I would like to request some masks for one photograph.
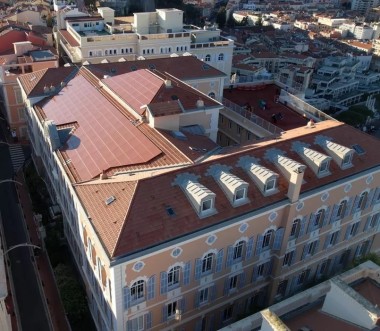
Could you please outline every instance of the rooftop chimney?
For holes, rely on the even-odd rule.
[[[290,175],[289,182],[288,192],[287,195],[291,202],[292,203],[298,201],[304,175],[305,166],[301,167],[299,167],[293,170]]]
[[[44,88],[44,93],[47,94],[48,94],[50,90],[49,91],[49,87],[45,85]]]
[[[104,170],[103,170],[101,174],[100,175],[100,179],[103,180],[108,179],[108,176]]]
[[[196,107],[199,108],[203,108],[204,106],[204,101],[202,99],[198,99],[196,103]]]
[[[172,86],[171,81],[171,80],[166,79],[165,82],[165,86],[167,87],[171,87]]]

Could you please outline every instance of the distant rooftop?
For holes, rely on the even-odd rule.
[[[56,56],[49,50],[38,50],[34,51],[31,51],[30,54],[31,58],[36,62],[48,60],[52,60],[56,59]]]

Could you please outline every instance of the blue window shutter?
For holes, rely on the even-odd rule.
[[[168,279],[167,272],[161,272],[160,275],[160,294],[163,295],[167,293],[167,289],[168,285],[167,280]]]
[[[307,221],[307,216],[304,216],[301,221],[299,234],[298,237],[302,237],[305,234]]]
[[[333,234],[329,234],[328,236],[327,234],[324,244],[324,248],[325,250],[328,246],[330,242],[332,235]]]
[[[298,276],[297,276],[293,277],[293,278],[289,287],[289,294],[293,294],[297,284]]]
[[[314,223],[316,216],[316,214],[312,213],[310,215],[309,222],[307,230],[307,233],[309,233],[313,231],[314,231],[315,225],[314,227]]]
[[[331,206],[329,206],[325,211],[324,219],[322,221],[322,226],[325,226],[328,222],[330,218]]]
[[[131,302],[130,291],[129,287],[125,286],[127,287],[124,287],[124,309],[129,309],[130,307]]]
[[[373,206],[377,201],[377,197],[379,196],[380,192],[380,188],[379,186],[376,190],[371,202],[371,206]]]
[[[258,235],[258,237],[256,245],[256,255],[260,255],[262,250],[262,248],[264,237],[263,235]]]
[[[186,309],[186,299],[184,298],[183,297],[180,303],[180,308],[181,306],[180,310],[181,308],[181,313],[184,314]]]
[[[370,207],[372,201],[375,194],[376,189],[375,191],[375,189],[371,189],[367,197],[367,199],[366,204],[364,209],[368,209],[366,208]]]
[[[280,228],[276,230],[273,245],[273,250],[280,250],[281,248],[283,238],[284,234],[285,228]]]
[[[339,231],[337,235],[336,241],[335,241],[334,245],[338,244],[340,242],[340,238],[342,233],[342,231]]]
[[[223,261],[224,253],[224,249],[222,249],[218,251],[216,261],[216,267],[215,271],[218,272],[222,271]]]
[[[239,276],[238,285],[239,290],[240,288],[244,287],[245,283],[245,272],[243,271]]]
[[[332,211],[330,218],[329,223],[330,224],[336,221],[337,219],[337,214],[339,209],[339,205],[341,204],[335,204]]]
[[[198,259],[200,258],[196,259],[195,264],[195,280],[199,280],[201,275],[202,267],[202,259]]]
[[[152,314],[151,312],[147,312],[149,313],[145,314],[145,328],[148,329],[152,328]]]
[[[250,259],[252,256],[253,251],[254,239],[252,236],[251,239],[250,237],[247,244],[246,255],[246,260]]]
[[[197,308],[199,307],[200,299],[200,292],[195,292],[194,295],[194,307]]]
[[[233,246],[229,246],[227,250],[227,256],[226,263],[226,267],[230,267],[232,264],[233,258],[234,248]]]
[[[191,264],[190,260],[189,262],[186,263],[183,269],[183,285],[188,285],[190,282],[191,265]]]
[[[291,266],[296,260],[296,252],[297,252],[296,248],[293,252],[290,263]]]
[[[309,244],[305,244],[304,246],[301,260],[303,260],[305,258],[309,248]]]
[[[149,300],[154,299],[155,295],[155,274],[148,279],[147,288],[147,300]]]
[[[214,286],[211,286],[209,290],[210,290],[210,300],[213,301],[216,299],[216,289],[217,291],[216,285],[212,285]]]
[[[267,264],[266,276],[271,276],[274,264],[274,258],[271,258],[271,259]]]
[[[255,266],[253,268],[252,278],[252,282],[255,282],[257,280],[258,276],[258,268],[259,267]]]
[[[363,231],[367,231],[370,225],[370,224],[372,217],[373,216],[371,216],[367,217],[367,218]]]
[[[230,281],[228,277],[225,279],[224,286],[224,295],[227,295],[229,292],[229,283]]]
[[[354,203],[355,198],[354,197],[350,197],[347,203],[347,205],[344,217],[346,217],[351,214],[351,210]]]
[[[348,225],[345,236],[345,240],[347,240],[349,238],[351,230],[353,225],[351,224],[349,225]]]
[[[320,240],[317,240],[313,254],[314,255],[318,253],[320,242]]]
[[[357,195],[354,202],[353,206],[351,210],[350,215],[352,215],[358,208],[359,207],[360,195]]]
[[[166,322],[167,320],[167,305],[163,305],[162,308],[162,322]]]

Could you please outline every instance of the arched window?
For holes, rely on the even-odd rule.
[[[347,206],[347,200],[343,200],[339,205],[337,213],[337,218],[343,218],[345,214]]]
[[[365,208],[367,201],[368,196],[368,192],[363,192],[360,197],[359,200],[358,204],[358,208],[359,210],[363,210]]]
[[[272,247],[271,246],[271,242],[272,244],[273,238],[274,230],[268,230],[265,234],[263,240],[262,248]]]
[[[139,280],[135,282],[134,282],[130,290],[131,301],[137,301],[143,299],[145,295],[144,293],[145,281],[143,280]]]
[[[210,62],[211,60],[211,55],[209,54],[208,53],[205,57],[205,62]]]
[[[301,221],[300,219],[296,219],[295,221],[294,219],[292,226],[290,234],[290,238],[291,237],[297,238],[299,234],[300,229],[300,225]]]
[[[212,270],[214,254],[212,253],[208,253],[207,256],[206,254],[202,260],[202,273],[208,272]]]
[[[318,228],[322,226],[322,223],[324,219],[325,213],[325,209],[319,209],[315,216],[313,227],[314,225],[314,228]]]
[[[215,99],[215,93],[213,92],[211,92],[207,95],[210,97],[214,99]]]
[[[224,54],[222,53],[221,52],[218,56],[218,61],[223,61],[224,59]]]
[[[171,268],[168,273],[168,287],[173,287],[179,285],[180,279],[180,274],[181,268],[180,266],[176,266],[172,268]]]
[[[243,255],[243,250],[245,245],[245,241],[239,241],[234,247],[234,253],[233,258],[234,260],[241,259]]]

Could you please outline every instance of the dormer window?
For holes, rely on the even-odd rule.
[[[221,188],[229,201],[234,208],[248,202],[247,194],[248,190],[248,183],[233,174],[229,172],[229,167],[220,165],[210,166],[207,173],[212,176]]]
[[[245,188],[241,188],[243,189],[236,190],[235,197],[235,202],[241,201],[245,199],[246,199],[246,194],[247,190]]]
[[[346,169],[352,166],[352,161],[354,150],[333,142],[332,139],[324,136],[316,136],[316,143],[322,147],[327,153],[331,157],[332,157],[337,164],[341,169]]]
[[[208,199],[210,200],[203,201],[202,205],[202,209],[201,212],[206,212],[211,210],[213,205],[213,201],[212,199]]]
[[[197,176],[187,173],[186,174],[182,174],[177,177],[174,184],[179,186],[183,191],[188,199],[188,200],[200,218],[207,217],[215,213],[216,213],[215,204],[215,200],[216,194],[211,191],[206,187],[197,181]]]
[[[343,159],[342,163],[342,167],[346,167],[351,165],[352,163],[352,155],[354,154],[350,153],[348,154],[346,154]]]
[[[319,169],[318,174],[324,174],[328,172],[329,170],[329,161],[327,160],[325,161],[324,161],[319,165]]]
[[[275,189],[276,187],[276,178],[272,178],[268,180],[267,181],[265,185],[265,192],[271,191]]]

